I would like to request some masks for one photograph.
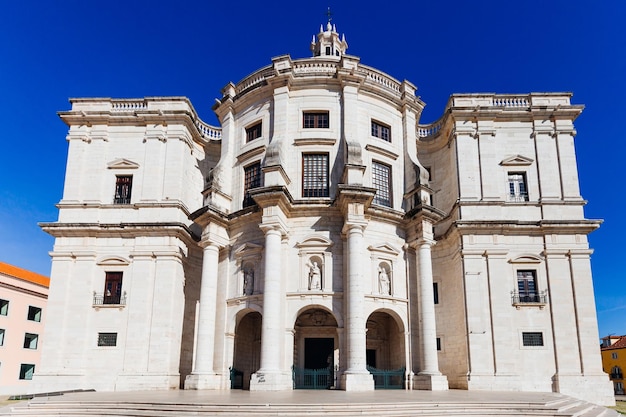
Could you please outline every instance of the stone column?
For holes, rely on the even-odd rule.
[[[361,268],[363,261],[363,225],[348,224],[347,229],[347,250],[348,276],[344,293],[346,300],[346,327],[347,368],[342,376],[342,387],[348,391],[374,390],[373,378],[366,368],[366,319],[364,307],[363,274]]]
[[[419,308],[420,322],[419,335],[421,355],[422,360],[420,372],[414,378],[415,383],[414,385],[417,389],[440,390],[448,390],[448,385],[447,378],[440,373],[438,366],[438,360],[436,344],[436,324],[433,294],[433,279],[431,253],[431,248],[432,242],[426,239],[420,239],[417,243],[417,261],[419,269],[418,302]]]
[[[250,390],[285,390],[292,389],[292,380],[290,372],[284,372],[281,366],[285,336],[284,325],[281,315],[281,307],[284,300],[281,282],[281,243],[282,233],[280,228],[276,226],[264,227],[265,237],[264,278],[263,313],[261,332],[261,342],[260,369],[252,375],[250,383]]]
[[[185,383],[185,389],[219,389],[221,384],[220,376],[216,374],[213,368],[216,301],[219,255],[219,247],[213,243],[209,242],[204,248],[203,253],[202,276],[200,294],[200,303],[195,364],[192,374],[187,376]]]

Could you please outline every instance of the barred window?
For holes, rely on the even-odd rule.
[[[304,112],[303,115],[303,128],[329,128],[329,112]]]
[[[322,154],[303,154],[302,158],[303,170],[302,186],[303,194],[302,192],[303,197],[329,197],[329,157],[327,153]]]
[[[523,332],[522,335],[523,346],[544,346],[543,337],[543,333],[541,332]]]
[[[244,194],[243,207],[253,206],[255,203],[249,193],[251,189],[257,188],[261,186],[261,167],[260,162],[258,162],[248,166],[244,168]]]
[[[376,195],[374,196],[373,203],[384,206],[392,207],[392,198],[391,175],[391,167],[385,164],[374,161],[372,163],[372,182],[373,186],[376,190]]]
[[[117,333],[98,333],[98,346],[116,346],[117,340]]]
[[[262,136],[262,122],[259,122],[245,129],[246,131],[246,142],[249,142]]]
[[[391,131],[389,126],[373,120],[371,122],[371,135],[373,136],[389,142],[391,141]]]
[[[114,204],[130,204],[131,200],[132,179],[132,175],[127,175],[123,176],[116,176],[116,182]]]

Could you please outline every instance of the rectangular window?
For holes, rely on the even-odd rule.
[[[103,304],[120,304],[121,298],[122,282],[123,272],[106,272],[105,279],[105,283],[103,299]]]
[[[441,351],[442,350],[441,347],[441,338],[437,337],[436,339],[436,343],[437,351]]]
[[[439,304],[438,284],[437,282],[436,282],[433,283],[433,288],[434,304]]]
[[[114,204],[130,204],[131,200],[132,179],[132,175],[125,175],[123,176],[116,176],[116,182],[115,191]]]
[[[523,346],[544,346],[543,339],[543,333],[541,332],[523,332],[522,335]]]
[[[509,201],[520,202],[527,201],[529,200],[528,196],[526,180],[526,173],[508,173],[509,197]]]
[[[303,115],[303,128],[329,128],[329,112],[304,112]]]
[[[5,329],[0,329],[0,346],[3,346],[4,344]]]
[[[261,167],[260,162],[257,162],[248,166],[244,168],[244,195],[243,206],[244,208],[255,204],[249,192],[253,189],[261,186]]]
[[[303,197],[329,197],[329,158],[328,154],[303,154],[302,158],[303,170],[302,186],[303,192]]]
[[[37,349],[38,339],[38,335],[36,334],[26,333],[25,335],[23,347],[26,349]]]
[[[116,346],[117,340],[117,333],[98,333],[98,346]]]
[[[246,142],[249,142],[262,136],[262,122],[259,122],[245,129],[246,131]]]
[[[611,354],[611,358],[614,359],[618,359],[618,353],[614,352],[612,353]]]
[[[372,184],[376,191],[376,195],[374,196],[373,203],[384,206],[392,207],[391,166],[374,161],[372,163]]]
[[[391,140],[390,127],[379,122],[372,120],[371,123],[371,135],[375,137],[379,138],[385,141],[390,142]]]
[[[536,270],[517,270],[517,277],[519,302],[533,303],[537,303],[541,302],[539,294],[537,290],[536,274]]]
[[[34,364],[21,364],[19,378],[21,380],[32,380],[33,374],[34,374],[35,366]]]
[[[0,315],[7,316],[8,314],[9,305],[9,301],[8,300],[0,299]]]
[[[30,306],[29,307],[27,319],[30,321],[40,322],[41,321],[41,317],[42,309],[38,307]]]

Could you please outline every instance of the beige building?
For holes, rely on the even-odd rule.
[[[23,394],[31,392],[31,382],[34,372],[39,367],[46,306],[48,294],[49,278],[5,263],[0,262],[0,394]]]
[[[607,405],[613,401],[611,385],[601,366],[587,237],[600,223],[584,217],[576,164],[573,122],[582,110],[565,92],[516,95],[453,94],[438,121],[424,125],[419,119],[424,106],[411,82],[400,82],[346,54],[347,43],[330,23],[312,38],[312,58],[296,59],[281,55],[237,84],[226,84],[214,107],[221,127],[204,124],[186,97],[159,97],[140,99],[72,99],[72,110],[59,113],[69,128],[66,182],[57,222],[41,225],[54,238],[49,324],[43,361],[34,378],[41,387],[122,390],[157,388],[283,390],[298,388],[333,388],[358,391],[380,388],[556,391]]]

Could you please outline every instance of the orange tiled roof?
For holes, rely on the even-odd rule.
[[[1,273],[36,284],[49,288],[50,278],[12,265],[2,262],[0,262],[0,273]]]
[[[626,348],[626,335],[624,336],[619,336],[619,338],[616,342],[609,346],[605,347],[604,347],[600,350],[609,350]]]

